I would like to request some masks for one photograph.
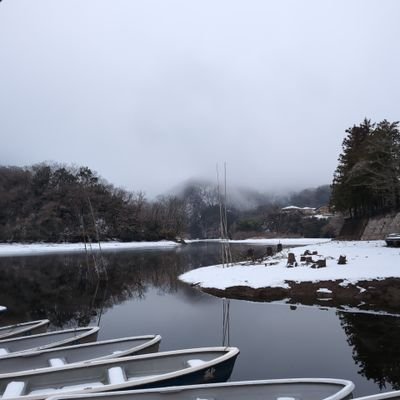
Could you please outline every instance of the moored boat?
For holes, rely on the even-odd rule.
[[[0,340],[17,337],[23,336],[30,335],[34,333],[37,334],[42,333],[47,331],[48,326],[50,322],[47,318],[42,320],[39,320],[27,322],[20,323],[6,326],[0,327]]]
[[[82,328],[78,328],[55,331],[28,336],[24,336],[15,338],[0,340],[0,358],[11,354],[12,353],[16,354],[17,353],[31,351],[37,351],[57,347],[76,344],[81,344],[96,341],[99,328],[97,327],[84,327]]]
[[[391,233],[385,237],[385,241],[388,247],[400,247],[400,233]]]
[[[32,371],[21,376],[14,376],[0,377],[0,395],[2,399],[39,400],[57,394],[105,392],[122,390],[206,383],[226,381],[230,376],[239,350],[234,347],[210,347],[179,350],[93,362],[89,364],[80,364],[70,365],[54,368],[46,372],[40,371]]]
[[[329,379],[315,378],[311,379],[303,378],[299,379],[285,379],[233,382],[162,388],[109,393],[85,394],[65,396],[61,395],[50,397],[49,400],[165,400],[169,399],[178,400],[208,399],[219,400],[310,400],[342,400],[350,398],[355,385],[350,381],[338,379]]]
[[[146,335],[144,336],[129,337],[75,345],[63,347],[58,347],[41,351],[25,352],[14,354],[0,358],[0,377],[12,374],[15,375],[21,375],[25,374],[30,370],[46,369],[83,362],[87,363],[95,360],[124,357],[135,355],[157,352],[162,337],[158,335]]]

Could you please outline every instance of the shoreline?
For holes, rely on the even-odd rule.
[[[299,305],[338,308],[336,309],[347,308],[356,309],[362,311],[371,311],[378,312],[383,311],[390,314],[397,314],[400,310],[400,278],[388,278],[381,280],[361,281],[356,285],[351,284],[345,287],[341,286],[342,281],[302,282],[304,283],[289,282],[291,287],[289,289],[273,287],[253,288],[242,286],[236,286],[225,289],[205,288],[199,288],[202,292],[221,298],[259,302],[268,302],[268,303],[285,301],[286,305]],[[322,288],[328,291],[318,291]]]
[[[0,257],[11,257],[65,253],[81,253],[85,251],[85,245],[83,242],[75,243],[47,243],[39,242],[37,243],[0,243]],[[121,242],[115,241],[100,242],[102,251],[107,251],[153,249],[165,249],[177,247],[182,245],[182,243],[164,240],[151,242]],[[257,246],[270,245],[274,245],[281,243],[284,245],[300,245],[330,241],[332,239],[312,239],[296,238],[294,239],[251,239],[230,241],[230,243],[236,243],[249,244]],[[193,240],[185,240],[184,243],[190,244],[190,243],[213,242],[221,243],[222,239],[197,239]],[[92,251],[99,251],[98,243],[92,243]]]
[[[85,253],[85,244],[81,242],[79,243],[44,243],[24,244],[20,243],[4,244],[0,244],[0,257],[12,257],[27,256],[51,254],[74,253]],[[153,249],[165,249],[178,247],[181,244],[171,241],[158,241],[156,242],[100,242],[101,250],[106,251]],[[91,251],[87,244],[88,251],[99,252],[99,243],[93,243]]]
[[[385,310],[389,312],[400,310],[400,249],[387,247],[384,241],[334,241],[286,249],[272,257],[264,259],[262,263],[239,263],[229,266],[216,265],[193,270],[181,275],[179,279],[209,294],[219,297],[264,302],[288,300],[288,304],[300,303],[305,305],[332,306],[336,307],[345,306],[368,310]],[[310,252],[315,260],[325,260],[327,267],[313,268],[314,264],[299,261],[306,251]],[[294,254],[298,266],[287,268],[287,259],[289,252]],[[347,263],[343,265],[338,264],[339,256],[346,255]]]

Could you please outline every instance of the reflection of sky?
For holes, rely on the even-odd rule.
[[[175,275],[180,268],[185,269],[185,263],[196,264],[214,260],[219,254],[218,246],[186,246],[179,252],[126,252],[105,255],[117,279],[125,285],[134,289],[134,280],[140,280],[144,285],[144,296],[122,297],[117,301],[118,290],[123,290],[109,281],[109,290],[113,290],[115,304],[109,304],[101,318],[99,340],[124,336],[147,334],[162,334],[161,350],[207,346],[221,346],[222,340],[223,300],[200,292],[175,280]],[[288,305],[282,305],[230,300],[230,345],[239,347],[241,353],[238,357],[231,380],[303,377],[324,377],[349,379],[356,383],[356,396],[371,394],[379,391],[378,386],[359,374],[360,367],[355,364],[352,355],[353,347],[348,344],[348,339],[334,310],[322,310],[310,307],[299,307],[292,311]],[[15,293],[23,293],[26,281],[37,284],[44,290],[55,278],[51,275],[56,271],[61,275],[72,270],[71,281],[65,284],[71,291],[74,286],[74,272],[81,258],[77,256],[0,259],[0,270],[10,271],[15,268],[15,281],[2,282],[2,287],[12,286]],[[50,304],[55,298],[43,299],[42,310],[55,310],[64,316],[65,310],[77,312],[83,304],[78,292],[65,292],[57,300],[58,304]],[[368,317],[366,329],[370,330],[385,327],[385,317],[372,315]],[[23,303],[24,318],[28,318],[35,305],[27,301]],[[366,316],[351,315],[353,326],[361,317],[365,321]],[[386,363],[398,363],[388,351]],[[0,304],[4,304],[4,292],[0,291]],[[359,329],[352,331],[361,338],[363,333]],[[152,278],[159,280],[160,284],[156,285]],[[397,340],[393,340],[393,346],[397,346]],[[7,314],[10,310],[2,318],[3,324]],[[369,334],[369,341],[375,337]],[[90,305],[90,297],[85,302]],[[393,323],[388,327],[393,328]]]

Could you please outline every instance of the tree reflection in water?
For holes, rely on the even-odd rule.
[[[188,252],[185,247],[169,250],[130,252],[104,252],[103,256],[107,267],[108,280],[99,280],[95,268],[93,258],[80,254],[71,254],[44,256],[0,258],[0,269],[2,276],[0,283],[0,304],[5,304],[8,308],[7,316],[2,318],[2,323],[7,319],[9,323],[42,318],[48,318],[54,327],[82,326],[97,323],[102,311],[121,303],[129,299],[143,299],[149,287],[157,287],[160,293],[176,292],[179,287],[184,290],[187,286],[176,278],[188,270],[213,263],[218,263],[219,254],[217,245],[205,245],[193,247]],[[206,247],[211,247],[213,252],[204,251]]]
[[[389,383],[396,390],[400,390],[400,347],[399,343],[400,329],[400,318],[395,316],[374,315],[370,314],[350,313],[345,313],[337,312],[342,326],[347,336],[347,341],[352,348],[352,355],[355,362],[359,367],[359,373],[378,384],[381,391]]]

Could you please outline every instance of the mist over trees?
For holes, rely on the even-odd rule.
[[[299,213],[284,214],[281,207],[292,205],[299,207],[311,207],[316,208],[328,205],[331,191],[329,184],[312,189],[306,189],[295,193],[278,196],[274,194],[264,194],[254,190],[235,188],[229,188],[227,195],[227,208],[228,232],[231,238],[240,239],[255,236],[288,236],[325,237],[332,236],[333,232],[328,226],[328,220],[309,217],[305,217]],[[188,182],[176,195],[185,203],[188,223],[187,232],[191,238],[213,238],[220,237],[219,197],[216,185],[205,181]]]
[[[346,130],[347,135],[342,144],[342,152],[338,159],[339,163],[333,177],[331,203],[335,210],[345,213],[352,217],[364,217],[396,211],[400,210],[400,141],[399,122],[391,122],[384,120],[378,123],[372,123],[366,118],[361,124]]]
[[[24,168],[0,166],[0,242],[75,242],[105,240],[136,241],[169,239],[174,240],[181,237],[198,238],[220,238],[220,196],[215,183],[202,181],[193,181],[185,185],[176,193],[159,197],[153,201],[147,200],[142,192],[131,192],[114,186],[106,181],[88,167],[82,167],[43,163]],[[330,194],[330,187],[326,185],[313,189],[308,189],[284,196],[264,194],[255,190],[236,188],[229,188],[227,214],[229,233],[232,238],[241,238],[267,235],[326,236],[325,221],[312,218],[304,218],[300,214],[283,215],[280,208],[289,205],[317,207],[327,204]]]

